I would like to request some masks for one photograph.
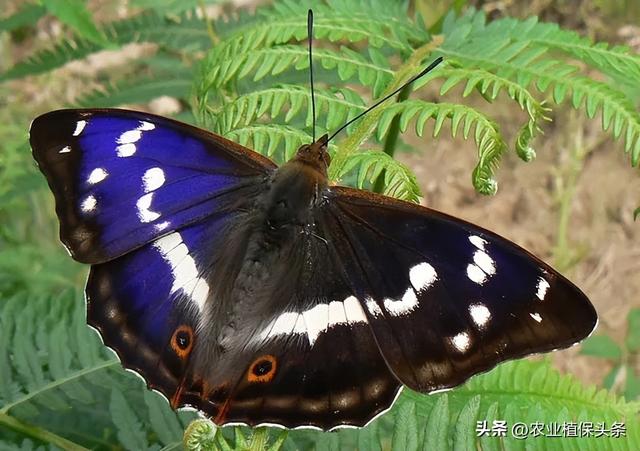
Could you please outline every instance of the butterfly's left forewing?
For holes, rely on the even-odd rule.
[[[35,119],[30,129],[30,141],[33,153],[55,196],[61,238],[75,259],[87,263],[100,263],[120,256],[174,230],[203,220],[211,215],[237,209],[236,200],[253,196],[276,166],[269,160],[217,135],[162,117],[140,112],[107,109],[103,110],[62,110],[50,112]]]
[[[426,208],[374,194],[341,187],[333,187],[323,215],[334,223],[324,233],[330,239],[337,235],[345,245],[336,246],[340,259],[349,269],[349,280],[366,313],[381,352],[394,375],[406,385],[422,393],[458,386],[471,376],[491,368],[501,361],[570,346],[589,335],[597,323],[596,312],[586,296],[574,285],[556,271],[523,249],[495,234],[466,222]]]

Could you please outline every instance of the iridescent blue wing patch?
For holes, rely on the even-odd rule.
[[[276,166],[269,160],[221,137],[173,120],[144,113],[122,110],[59,110],[40,116],[31,124],[30,137],[33,153],[55,196],[62,240],[76,260],[87,263],[100,263],[120,256],[174,230],[202,220],[216,213],[233,210],[235,201],[255,190]]]
[[[116,351],[124,366],[142,374],[150,387],[161,391],[171,400],[186,374],[190,355],[196,343],[196,328],[201,322],[205,305],[212,292],[211,280],[207,280],[213,269],[215,249],[220,243],[221,232],[235,220],[234,216],[225,215],[217,217],[211,217],[201,223],[183,228],[157,239],[149,244],[108,262],[92,266],[86,288],[88,304],[87,322],[99,331],[105,343]]]

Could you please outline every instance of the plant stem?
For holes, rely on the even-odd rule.
[[[569,238],[570,230],[571,208],[575,195],[580,176],[583,170],[586,157],[607,138],[603,133],[594,142],[584,143],[585,134],[584,119],[577,117],[577,113],[571,111],[568,130],[575,130],[568,139],[569,155],[569,160],[565,167],[560,169],[556,177],[556,197],[558,204],[558,223],[556,241],[553,251],[554,266],[561,272],[566,271],[582,257],[580,250],[574,250]]]
[[[6,414],[14,407],[48,390],[53,389],[70,381],[87,375],[93,372],[118,365],[120,361],[117,359],[111,359],[100,363],[95,366],[82,369],[60,379],[51,382],[43,386],[32,392],[28,393],[14,401],[3,406],[0,410],[0,414]]]
[[[385,153],[392,157],[394,156],[400,130],[400,122],[401,114],[397,114],[393,119],[390,125],[385,141],[383,149],[384,153]],[[386,173],[384,169],[379,175],[374,184],[373,191],[377,193],[383,193],[385,185],[384,181]],[[404,101],[408,98],[411,91],[411,86],[406,86],[398,95],[397,102],[399,103]]]
[[[218,44],[220,40],[213,26],[213,24],[207,13],[205,4],[204,0],[198,0],[198,3],[205,22],[207,28],[207,32],[211,41],[214,46]]]
[[[385,109],[383,104],[363,118],[352,134],[347,137],[338,147],[338,150],[329,168],[329,179],[336,182],[342,174],[342,170],[350,155],[357,150],[360,146],[371,134]],[[383,93],[380,98],[384,97],[394,91],[421,69],[425,57],[441,45],[443,39],[435,36],[433,40],[416,49],[407,61],[396,71],[394,79]]]
[[[20,421],[9,415],[0,412],[0,425],[1,425],[42,442],[51,444],[65,450],[76,451],[88,451],[88,449],[66,439],[58,435],[44,429]]]

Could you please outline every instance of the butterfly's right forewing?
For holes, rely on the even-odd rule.
[[[463,221],[435,211],[386,197],[335,186],[326,207],[334,224],[325,232],[330,240],[339,235],[344,244],[336,247],[345,266],[349,268],[350,282],[365,311],[379,347],[392,372],[405,384],[418,391],[429,392],[458,385],[473,375],[491,368],[501,361],[570,346],[589,335],[597,323],[596,312],[586,296],[574,285],[553,269],[520,247],[493,233]]]

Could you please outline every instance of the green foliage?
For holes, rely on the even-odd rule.
[[[375,99],[392,90],[437,56],[444,56],[446,64],[414,84],[416,89],[437,79],[443,80],[440,90],[442,95],[463,84],[462,97],[475,94],[491,104],[504,93],[522,109],[526,116],[511,146],[491,115],[473,107],[456,103],[419,101],[389,102],[350,130],[351,137],[339,144],[330,173],[335,180],[347,176],[346,165],[355,172],[374,164],[375,152],[368,152],[358,159],[360,168],[353,164],[352,154],[359,152],[360,145],[374,133],[375,142],[384,141],[392,120],[399,115],[403,132],[412,119],[416,120],[416,131],[421,135],[428,121],[433,123],[433,136],[437,137],[447,122],[454,137],[462,124],[464,138],[473,137],[478,149],[478,163],[472,174],[473,184],[480,193],[493,194],[496,190],[495,172],[502,155],[512,147],[523,161],[530,161],[536,156],[531,144],[551,115],[548,99],[560,104],[568,99],[573,108],[584,110],[589,118],[601,113],[603,129],[624,140],[625,151],[631,153],[631,162],[635,166],[640,158],[640,116],[619,84],[597,80],[569,61],[579,61],[588,68],[613,77],[624,74],[626,86],[637,85],[640,80],[640,58],[624,47],[592,42],[554,24],[540,23],[534,18],[524,21],[506,18],[487,23],[484,14],[470,9],[463,16],[446,15],[435,39],[418,20],[410,20],[402,6],[372,0],[368,2],[329,1],[315,7],[316,48],[313,59],[323,70],[319,85],[325,80],[333,89],[319,91],[326,113],[321,123],[327,130],[340,119],[350,117],[372,101],[359,94],[362,90],[350,91],[349,105],[344,105],[342,91],[347,85],[359,84]],[[309,97],[301,86],[274,86],[272,79],[304,80],[308,67],[306,43],[306,6],[286,0],[261,11],[261,21],[237,27],[207,54],[195,83],[195,112],[199,122],[253,146],[259,152],[274,156],[273,144],[263,149],[264,137],[254,140],[266,128],[273,143],[277,135],[290,135],[287,125],[303,111],[310,111]],[[408,178],[397,192],[406,199],[417,199],[419,192]],[[305,122],[296,122],[309,131],[310,122],[308,112]],[[367,51],[358,51],[364,40]]]
[[[600,113],[603,129],[622,142],[634,166],[640,158],[640,114],[624,93],[640,86],[640,58],[624,47],[595,43],[574,33],[535,20],[499,19],[488,23],[483,13],[472,10],[435,19],[433,30],[407,13],[405,2],[329,0],[314,6],[316,25],[317,135],[332,131],[413,76],[437,56],[444,56],[446,62],[412,88],[439,83],[440,101],[391,100],[348,129],[345,137],[331,144],[331,177],[364,189],[380,185],[383,193],[416,202],[421,193],[416,178],[404,165],[377,149],[385,145],[395,120],[402,132],[413,126],[420,137],[428,131],[435,139],[448,127],[452,136],[475,141],[478,157],[471,179],[477,191],[488,194],[497,191],[496,172],[501,157],[512,148],[524,162],[534,159],[533,142],[551,116],[553,103],[566,103],[592,117]],[[45,449],[42,444],[71,449],[87,448],[170,449],[181,447],[183,430],[196,415],[184,412],[174,413],[160,395],[147,390],[135,376],[121,369],[119,362],[85,323],[83,298],[76,290],[86,279],[57,244],[55,220],[50,194],[31,161],[25,139],[31,113],[19,100],[0,113],[0,251],[0,448]],[[146,102],[165,94],[192,104],[196,121],[221,134],[283,163],[312,138],[306,40],[306,6],[292,0],[280,0],[272,7],[260,7],[256,16],[241,15],[229,21],[214,21],[210,30],[194,9],[202,5],[198,0],[157,2],[134,0],[133,5],[144,9],[141,14],[96,26],[82,5],[47,0],[41,5],[27,3],[13,15],[0,20],[0,32],[31,26],[48,12],[69,26],[62,36],[0,74],[0,82],[44,74],[109,47],[152,42],[158,50],[118,71],[99,73],[101,87],[80,93],[74,105],[97,107]],[[639,405],[560,375],[545,362],[522,361],[505,364],[450,392],[425,396],[406,390],[391,411],[360,430],[344,429],[331,433],[303,430],[285,432],[275,429],[217,428],[207,421],[190,423],[184,438],[185,449],[461,449],[602,449],[620,447],[640,449]],[[511,437],[477,436],[478,420],[515,422],[626,421],[628,438],[529,439],[526,444]],[[630,332],[623,347],[597,335],[585,344],[583,353],[604,357],[615,364],[604,385],[636,400],[640,384],[627,359],[640,348],[640,312],[629,315]],[[506,136],[492,114],[493,103],[510,101],[523,111],[516,136]],[[0,100],[8,96],[9,90],[0,84]]]
[[[21,27],[32,25],[46,13],[46,9],[42,6],[35,3],[25,3],[16,13],[8,17],[0,19],[0,32],[5,31],[12,31]]]
[[[139,379],[122,369],[117,358],[103,346],[97,334],[86,326],[82,296],[68,290],[58,297],[21,295],[1,299],[0,308],[0,428],[10,426],[9,431],[17,429],[13,422],[19,422],[25,437],[42,438],[45,431],[55,436],[49,442],[61,446],[63,438],[88,447],[118,442],[129,449],[146,449],[153,444],[170,445],[181,441],[183,428],[195,415],[185,412],[173,413],[165,399],[146,389]],[[3,429],[2,437],[10,440],[21,436]]]
[[[617,343],[609,337],[605,335],[597,335],[591,337],[583,342],[581,349],[582,354],[605,358],[616,360],[620,358],[622,354],[622,351]]]
[[[99,31],[86,7],[86,3],[81,0],[42,0],[43,4],[48,11],[55,16],[62,22],[69,26],[81,37],[89,41],[102,46],[109,46],[109,42],[105,36]]]
[[[634,368],[640,349],[640,309],[634,308],[629,313],[627,319],[627,334],[622,346],[618,345],[613,339],[606,335],[595,335],[590,337],[583,342],[581,349],[582,354],[604,359],[612,363],[613,367],[604,378],[602,385],[606,388],[619,393],[623,393],[627,399],[634,400],[640,398],[640,377]]]

